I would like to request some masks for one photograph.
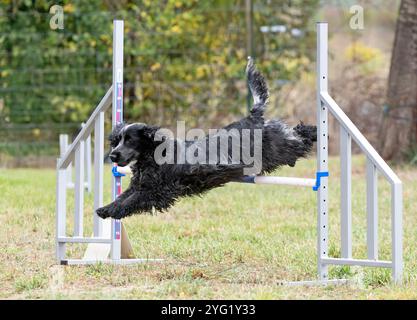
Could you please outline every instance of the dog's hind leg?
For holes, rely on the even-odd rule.
[[[313,146],[313,143],[317,141],[317,130],[316,126],[306,125],[305,126],[302,122],[292,129],[294,130],[299,139],[295,140],[288,140],[288,146],[290,146],[291,154],[288,155],[289,162],[288,165],[292,167],[295,166],[296,161],[300,158],[306,157],[311,151]],[[291,157],[292,156],[295,158],[291,159]]]
[[[295,166],[297,159],[305,157],[311,152],[314,143],[317,139],[316,127],[305,125],[301,123],[292,129],[280,121],[271,120],[266,125],[263,133],[262,152],[262,172],[266,173],[274,170],[283,165]]]
[[[299,124],[293,128],[294,130],[302,139],[307,140],[307,143],[317,142],[317,128],[316,126],[308,125],[304,125],[303,121],[302,123],[301,121],[300,124]]]

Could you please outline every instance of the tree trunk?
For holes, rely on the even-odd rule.
[[[394,44],[392,53],[387,96],[387,103],[381,128],[380,137],[380,150],[383,158],[396,161],[403,160],[405,154],[411,147],[417,143],[417,0],[402,0],[400,7],[397,23]]]

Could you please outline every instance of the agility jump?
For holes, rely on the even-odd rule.
[[[91,153],[91,134],[86,140],[84,144],[85,149],[84,151],[85,167],[84,165],[85,177],[85,187],[88,192],[91,192],[92,188],[91,183],[91,170],[92,166]],[[65,155],[65,153],[69,147],[69,138],[68,134],[59,134],[60,154],[61,157]],[[74,187],[74,183],[72,181],[72,163],[67,168],[67,187],[71,189],[75,188]],[[81,124],[84,126],[84,123]]]
[[[292,178],[288,177],[246,177],[243,182],[262,184],[309,186],[317,193],[317,233],[318,281],[310,282],[300,282],[300,284],[346,282],[344,279],[328,279],[328,265],[353,265],[391,268],[393,279],[396,283],[401,282],[403,265],[402,256],[402,183],[394,173],[331,97],[327,91],[328,77],[328,34],[327,23],[317,23],[317,171],[315,179]],[[113,127],[123,120],[123,21],[114,21],[113,44],[113,84],[102,99],[76,138],[65,153],[57,162],[57,201],[56,205],[57,225],[57,259],[62,264],[90,264],[99,262],[121,264],[160,261],[160,259],[131,259],[133,255],[126,233],[120,219],[102,220],[94,213],[94,232],[92,237],[84,237],[83,228],[83,214],[84,170],[83,166],[84,143],[94,129],[94,211],[103,206],[104,116],[104,112],[112,105],[112,121]],[[328,256],[328,142],[328,110],[340,125],[341,189],[341,258],[334,258]],[[353,259],[352,254],[351,181],[351,143],[352,137],[367,156],[367,237],[368,259]],[[391,185],[391,209],[392,257],[391,261],[378,260],[378,236],[377,232],[378,218],[377,172],[381,172]],[[66,171],[71,161],[75,161],[75,198],[74,231],[73,236],[66,236]],[[67,259],[66,254],[66,243],[87,243],[88,247],[83,259]],[[121,192],[121,168],[113,166],[113,201]]]

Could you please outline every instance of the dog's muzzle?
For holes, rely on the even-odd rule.
[[[112,162],[118,163],[120,159],[120,153],[116,151],[116,152],[114,151],[112,152],[111,152],[109,156]]]

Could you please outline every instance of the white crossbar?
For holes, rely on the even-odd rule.
[[[58,242],[63,243],[111,243],[111,240],[108,238],[97,237],[93,237],[87,238],[89,237],[58,237]]]
[[[331,279],[327,280],[317,280],[287,281],[282,281],[278,282],[278,285],[283,286],[305,286],[309,287],[316,286],[324,286],[335,285],[333,286],[347,285],[353,281],[346,279]]]
[[[321,263],[331,265],[349,265],[354,266],[354,265],[358,266],[377,267],[392,268],[393,265],[391,261],[375,260],[368,260],[354,259],[332,258],[322,258],[320,259]]]
[[[121,173],[122,174],[132,174],[131,168],[128,166],[122,167],[118,166],[117,168],[117,172]]]
[[[61,263],[63,265],[88,265],[100,263],[101,264],[127,265],[131,265],[143,263],[160,263],[164,261],[163,259],[149,259],[143,258],[141,259],[120,259],[116,260],[114,259],[96,260],[72,259],[62,260]]]
[[[317,181],[314,179],[305,178],[289,177],[267,176],[253,176],[253,182],[248,182],[251,183],[257,184],[280,185],[287,185],[298,186],[313,187]],[[122,167],[118,166],[116,171],[123,174],[133,174],[129,166]]]
[[[308,187],[312,187],[315,185],[316,181],[315,179],[301,178],[293,177],[288,177],[268,176],[256,176],[254,179],[254,183],[257,184],[279,185],[303,186]]]

